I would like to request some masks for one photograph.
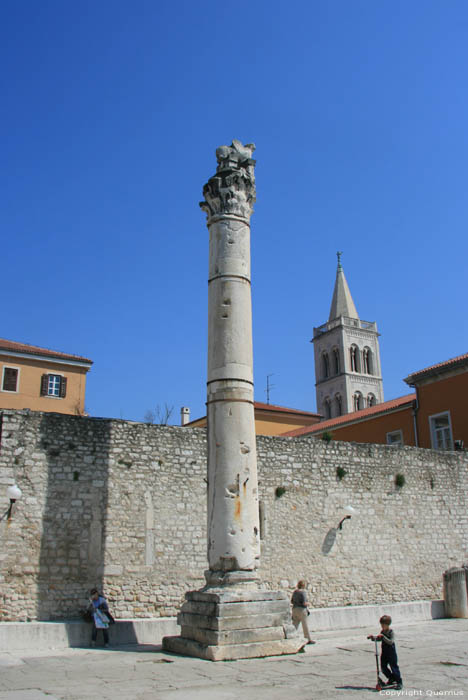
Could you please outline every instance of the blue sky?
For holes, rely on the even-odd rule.
[[[88,378],[87,407],[92,415],[142,420],[146,411],[159,405],[175,406],[171,422],[178,423],[180,406],[190,406],[193,418],[205,413],[208,237],[204,215],[199,208],[203,185],[216,170],[215,148],[236,138],[256,144],[257,203],[252,220],[252,261],[255,397],[264,402],[267,375],[273,373],[271,403],[314,411],[315,405],[312,329],[327,320],[335,278],[337,249],[343,251],[342,264],[360,317],[379,324],[385,399],[409,393],[402,379],[413,371],[468,351],[466,312],[468,184],[468,5],[465,0],[342,0],[205,2],[96,0],[3,0],[0,10],[2,122],[0,215],[3,304],[1,337],[83,355],[95,361]]]

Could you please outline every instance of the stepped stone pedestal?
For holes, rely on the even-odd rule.
[[[306,644],[305,640],[298,636],[294,627],[290,622],[290,605],[286,594],[280,591],[270,591],[252,590],[247,591],[231,590],[227,588],[208,591],[192,591],[186,593],[186,600],[178,616],[181,632],[180,637],[164,637],[162,647],[166,650],[214,661],[238,659],[297,653]]]

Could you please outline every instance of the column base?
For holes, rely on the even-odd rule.
[[[290,607],[288,598],[284,592],[274,591],[227,589],[205,590],[187,592],[185,601],[178,616],[178,621],[181,626],[181,635],[177,637],[163,637],[163,650],[214,661],[247,658],[254,658],[296,653],[304,647],[306,640],[299,636],[290,621]]]
[[[243,590],[247,588],[254,590],[258,589],[260,585],[260,578],[256,570],[214,571],[208,568],[204,573],[207,586],[202,590],[207,591],[212,588],[221,589],[228,587],[238,587]]]
[[[196,641],[180,637],[165,637],[163,640],[163,649],[175,653],[187,656],[192,656],[203,659],[213,661],[224,661],[249,658],[258,658],[298,653],[306,644],[306,640],[297,641],[292,639],[274,640],[267,642],[248,643],[224,645],[205,645]]]

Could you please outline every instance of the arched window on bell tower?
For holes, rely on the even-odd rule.
[[[363,373],[371,375],[374,374],[373,365],[373,361],[372,350],[368,347],[363,348]]]
[[[322,357],[323,377],[327,379],[330,375],[330,367],[329,356],[327,352],[322,353]]]
[[[356,344],[351,345],[349,350],[350,352],[350,363],[351,371],[356,372],[361,372],[360,361],[360,356],[359,349]]]
[[[341,369],[340,366],[340,355],[339,350],[336,346],[332,351],[332,358],[334,374],[336,375],[340,374]]]
[[[341,394],[337,393],[335,396],[335,401],[336,413],[337,417],[342,415],[342,399]]]
[[[354,411],[362,410],[364,408],[363,401],[363,396],[361,392],[357,391],[354,393],[353,400],[353,407]]]
[[[331,412],[331,402],[329,397],[326,397],[324,401],[324,409],[325,419],[329,419],[332,417]]]
[[[367,406],[370,407],[376,405],[377,402],[376,399],[375,395],[371,393],[369,393],[367,397]]]

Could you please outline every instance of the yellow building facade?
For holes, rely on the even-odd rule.
[[[36,411],[52,412],[76,415],[85,415],[86,376],[93,362],[86,358],[0,338],[0,409],[30,409]]]
[[[255,430],[257,435],[271,436],[280,435],[287,431],[314,425],[320,421],[322,417],[319,414],[295,409],[258,402],[254,401]],[[184,424],[188,427],[206,427],[207,423],[206,416]]]

